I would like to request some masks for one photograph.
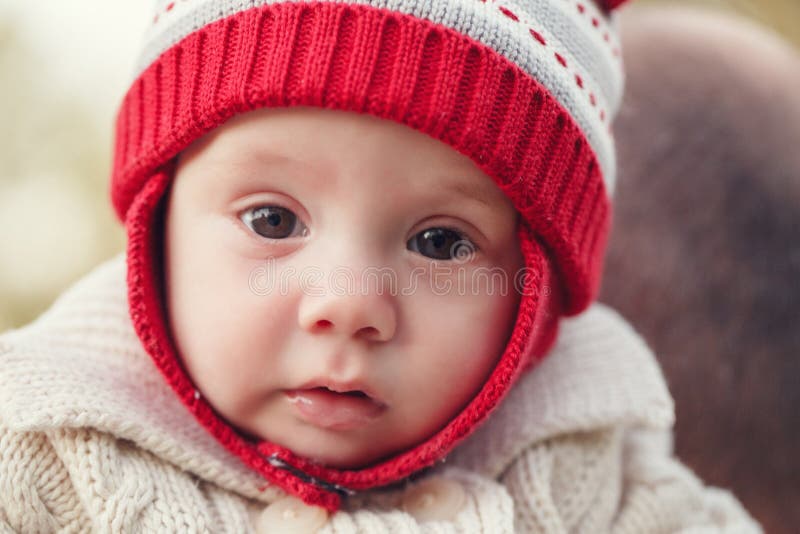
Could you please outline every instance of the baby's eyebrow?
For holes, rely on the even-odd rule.
[[[440,180],[442,184],[441,189],[444,192],[471,199],[480,203],[490,208],[494,208],[490,200],[491,196],[491,192],[487,184],[481,184],[469,182]]]
[[[315,174],[324,174],[324,169],[318,165],[313,163],[306,158],[293,154],[291,150],[285,150],[279,147],[265,146],[246,146],[233,153],[229,153],[218,162],[223,165],[229,165],[233,163],[242,165],[248,168],[253,168],[254,164],[258,168],[283,167],[287,168],[294,167],[308,171]]]
[[[255,157],[259,162],[266,165],[273,164],[299,164],[306,165],[309,163],[301,158],[294,157],[289,151],[285,151],[277,148],[271,147],[257,146],[259,147],[250,147],[242,152],[251,157]]]

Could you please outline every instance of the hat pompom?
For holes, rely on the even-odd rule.
[[[612,11],[628,1],[629,0],[598,0],[601,6],[608,11]]]

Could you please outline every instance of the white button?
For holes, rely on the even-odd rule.
[[[324,508],[308,505],[298,498],[291,496],[287,496],[276,501],[265,508],[256,520],[255,529],[257,534],[271,534],[275,533],[296,534],[309,534],[317,532],[327,521],[328,513]]]
[[[402,508],[420,522],[440,520],[446,520],[454,518],[463,507],[466,501],[466,493],[460,484],[440,477],[431,477],[408,487],[402,499]]]

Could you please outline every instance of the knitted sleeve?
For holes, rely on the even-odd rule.
[[[88,525],[88,519],[71,484],[68,471],[51,446],[45,434],[40,432],[18,432],[10,430],[0,422],[0,532],[36,533],[41,532],[78,532],[86,530],[82,526]]]
[[[213,485],[205,484],[173,465],[155,458],[152,454],[125,440],[88,428],[62,428],[44,433],[10,431],[0,424],[0,533],[155,532],[218,533],[244,533],[252,530],[246,501]]]
[[[713,487],[705,487],[694,474],[671,454],[671,434],[667,431],[660,432],[626,429],[619,427],[561,436],[542,443],[525,451],[510,467],[501,478],[515,502],[515,531],[527,533],[606,532],[618,534],[638,534],[684,532],[761,534],[761,529],[729,492]]]
[[[53,445],[69,470],[73,486],[92,521],[92,530],[103,532],[173,532],[196,533],[241,533],[251,531],[246,500],[213,484],[207,483],[171,463],[164,461],[131,441],[88,428],[72,429],[59,429],[50,436]]]
[[[590,432],[569,434],[541,442],[527,449],[514,461],[500,478],[515,501],[515,532],[530,533],[607,532],[615,513],[621,491],[620,462],[620,446],[622,433],[620,429],[605,429]]]
[[[639,429],[627,433],[623,450],[624,474],[624,492],[613,529],[614,533],[645,532],[667,532],[718,533],[757,534],[763,532],[735,497],[727,490],[705,485],[691,470],[672,455],[672,436],[670,432]]]

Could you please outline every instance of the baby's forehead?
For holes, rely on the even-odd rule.
[[[467,156],[443,141],[403,123],[362,113],[305,106],[287,108],[264,108],[236,115],[207,134],[215,143],[229,146],[232,150],[239,151],[244,147],[253,150],[264,150],[305,161],[326,157],[366,160],[372,157],[393,165],[421,163],[427,165],[442,165],[459,172],[478,170],[476,164]]]
[[[504,202],[505,196],[495,181],[467,156],[441,141],[406,125],[364,114],[311,108],[261,109],[238,116],[211,132],[184,152],[179,160],[196,160],[216,182],[219,171],[224,173],[225,184],[229,186],[241,181],[252,182],[276,180],[297,187],[313,187],[318,196],[330,195],[337,182],[348,182],[353,194],[381,197],[386,203],[392,203],[392,196],[423,200],[432,194],[477,202],[488,206]],[[379,188],[367,187],[379,183]]]

